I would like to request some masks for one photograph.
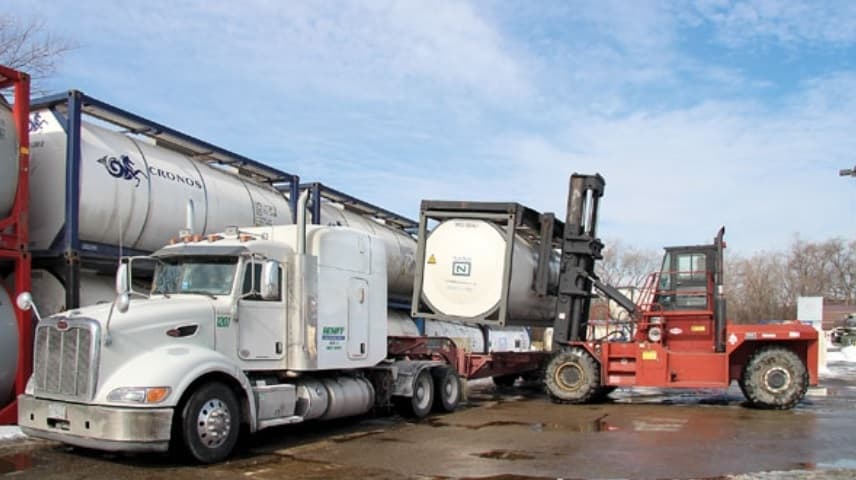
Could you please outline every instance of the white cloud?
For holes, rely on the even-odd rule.
[[[718,39],[728,46],[737,47],[762,39],[773,39],[781,44],[792,46],[823,43],[837,45],[852,45],[856,40],[856,3],[847,0],[819,2],[808,0],[791,0],[787,1],[765,0],[753,0],[732,2],[715,0],[711,1],[697,1],[697,7],[701,15],[714,24],[719,31]]]
[[[602,235],[623,238],[633,244],[653,247],[665,243],[706,242],[721,222],[727,225],[736,251],[783,247],[795,231],[809,238],[825,238],[834,232],[852,234],[856,213],[852,185],[837,176],[837,169],[850,166],[856,146],[856,115],[852,100],[840,101],[843,93],[856,88],[856,75],[817,79],[806,84],[804,89],[791,97],[787,109],[774,111],[754,103],[709,102],[689,108],[659,113],[641,113],[618,117],[580,116],[568,121],[573,124],[562,134],[548,138],[537,136],[500,141],[497,150],[516,160],[514,175],[521,183],[539,186],[528,197],[540,208],[563,212],[567,174],[573,171],[602,173],[608,181],[602,216],[606,229]]]

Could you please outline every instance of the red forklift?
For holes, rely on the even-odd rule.
[[[556,315],[554,321],[553,355],[546,367],[545,384],[548,395],[556,403],[587,403],[602,400],[617,387],[704,388],[726,388],[736,380],[751,407],[769,409],[790,409],[802,400],[809,386],[818,384],[818,333],[814,328],[795,321],[775,324],[730,324],[726,319],[726,302],[723,286],[724,226],[710,245],[666,247],[661,271],[649,276],[638,301],[633,301],[616,289],[601,282],[594,272],[595,262],[602,258],[603,243],[595,236],[599,199],[603,196],[605,183],[601,176],[573,174],[571,178],[565,227],[563,235]],[[593,287],[628,311],[630,319],[598,335],[588,324]]]

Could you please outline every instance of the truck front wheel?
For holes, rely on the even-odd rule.
[[[180,424],[183,448],[198,462],[208,464],[223,461],[230,455],[238,439],[241,419],[239,404],[233,391],[221,382],[205,383],[195,389],[187,399],[181,411]]]
[[[792,408],[801,401],[807,391],[809,379],[806,368],[801,359],[791,350],[783,347],[771,346],[756,351],[751,357],[744,368],[740,382],[743,392],[751,404],[759,408],[783,410]]]

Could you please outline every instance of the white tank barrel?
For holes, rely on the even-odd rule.
[[[329,203],[323,203],[321,209],[321,225],[337,225],[346,226],[375,234],[384,240],[387,260],[389,299],[408,302],[412,294],[415,263],[416,241],[408,234],[400,230],[384,226],[373,220]]]
[[[192,199],[194,206],[194,232],[204,234],[222,231],[229,225],[247,226],[291,223],[291,215],[287,200],[273,188],[243,179],[197,161],[178,153],[84,121],[81,127],[81,143],[79,231],[80,240],[145,250],[154,250],[162,246],[185,226],[185,204]],[[60,123],[50,111],[44,110],[33,113],[33,123],[40,127],[31,134],[31,184],[30,225],[31,250],[47,250],[62,228],[65,220],[66,134]]]
[[[15,377],[17,368],[18,346],[18,330],[13,303],[14,299],[11,298],[10,291],[6,289],[4,285],[0,284],[0,409],[13,399]]]
[[[408,313],[400,310],[390,309],[388,311],[388,336],[419,336],[419,332],[418,328]]]
[[[467,323],[425,319],[425,335],[431,336],[447,337],[453,339],[458,345],[473,353],[522,352],[529,351],[531,346],[531,338],[525,327],[510,327],[478,326]],[[487,331],[487,347],[485,343],[485,331]]]
[[[7,217],[13,205],[18,183],[18,170],[19,166],[18,149],[19,144],[11,108],[0,95],[0,219]]]
[[[507,237],[504,229],[489,221],[473,219],[448,219],[438,224],[426,237],[421,298],[435,312],[464,321],[481,322],[500,307],[503,297],[504,284],[503,273],[506,265]],[[521,236],[515,235],[507,300],[508,308],[506,324],[521,325],[537,325],[552,324],[556,300],[554,296],[540,296],[535,293],[534,286],[539,254],[536,248]],[[550,261],[549,283],[554,287],[558,279],[558,255],[554,254]]]
[[[61,280],[48,270],[40,269],[33,269],[31,274],[32,290],[34,301],[41,315],[46,317],[66,310],[66,290]],[[80,274],[80,306],[86,306],[112,302],[116,296],[114,276],[100,275],[92,271],[82,270]]]

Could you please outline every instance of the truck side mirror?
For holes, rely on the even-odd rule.
[[[117,268],[115,283],[116,293],[120,296],[129,292],[129,278],[128,263],[123,263]]]
[[[271,300],[277,298],[279,295],[279,266],[277,262],[272,260],[266,260],[263,265],[261,275],[260,293],[263,300]]]

